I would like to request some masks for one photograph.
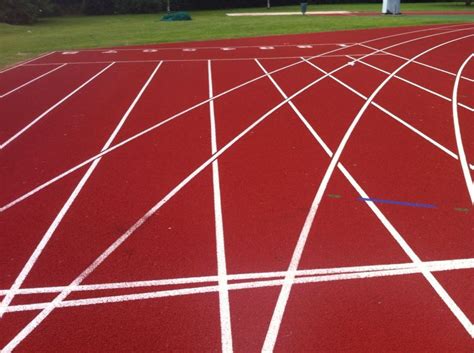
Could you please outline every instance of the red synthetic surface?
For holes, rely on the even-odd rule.
[[[54,53],[0,73],[1,174],[0,297],[7,311],[0,319],[0,346],[20,352],[215,351],[230,347],[237,352],[261,351],[287,271],[317,190],[324,191],[296,269],[317,270],[310,282],[292,285],[274,347],[275,351],[351,352],[472,352],[471,324],[474,319],[474,256],[472,203],[457,151],[461,141],[468,164],[474,164],[474,58],[465,65],[457,92],[453,92],[456,76],[474,48],[474,25],[461,25],[382,29],[254,38]],[[346,143],[339,160],[348,173],[337,167],[326,184],[324,176],[332,160],[313,134],[334,154],[367,99],[391,74],[410,59],[427,51],[385,83],[369,106]],[[103,261],[75,283],[99,286],[69,293],[63,302],[79,306],[55,309],[36,322],[41,310],[102,255]],[[38,189],[34,189],[99,153],[112,135],[109,147],[124,144],[89,163]],[[411,265],[418,258],[422,261],[441,261],[435,272],[422,274]],[[455,138],[451,98],[457,93],[461,140]],[[408,206],[384,203],[374,212],[360,197],[412,203]],[[404,274],[377,272],[381,265],[403,264]],[[284,98],[258,64],[265,68],[294,105],[280,104]],[[218,160],[212,164],[213,117]],[[226,279],[229,285],[229,318],[225,314]],[[105,254],[105,250],[124,234],[125,241]],[[15,282],[23,292],[5,295]],[[210,82],[216,99],[208,103]],[[340,269],[341,267],[371,266],[367,269]],[[229,333],[233,346],[222,344]],[[321,70],[301,61],[302,55]],[[108,69],[78,89],[114,61]],[[146,213],[162,200],[155,213]],[[41,251],[31,258],[43,238]],[[462,260],[463,269],[451,268]],[[103,297],[118,301],[105,304]],[[220,246],[221,228],[225,248]],[[336,69],[331,78],[323,75]],[[156,281],[139,285],[135,281]],[[298,275],[297,282],[309,280]]]

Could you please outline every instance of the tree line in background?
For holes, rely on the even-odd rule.
[[[141,13],[154,13],[167,10],[169,5],[172,11],[183,10],[216,9],[228,8],[259,7],[266,6],[268,0],[0,0],[0,22],[12,24],[30,24],[36,22],[39,17],[54,16],[69,14],[102,15],[118,14]],[[334,3],[381,2],[381,0],[316,0],[317,3]],[[297,4],[300,0],[270,0],[273,6]],[[438,0],[410,0],[414,2],[430,2]],[[466,5],[470,5],[472,0],[465,0]],[[308,2],[308,0],[301,0],[301,2]]]

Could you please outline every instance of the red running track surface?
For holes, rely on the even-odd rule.
[[[474,309],[474,226],[472,210],[474,199],[474,25],[464,24],[266,37],[134,47],[55,52],[0,73],[1,176],[0,295],[0,346],[6,352],[229,351],[364,352],[472,352]]]

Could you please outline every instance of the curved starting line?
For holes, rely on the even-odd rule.
[[[299,237],[278,298],[267,333],[263,346],[262,352],[272,352],[274,348],[291,290],[294,283],[296,274],[304,249],[307,240],[318,209],[328,184],[339,161],[341,155],[355,128],[365,112],[377,95],[395,75],[412,62],[422,56],[438,48],[463,39],[474,36],[474,34],[468,35],[445,42],[430,48],[415,56],[400,66],[387,77],[374,91],[361,108],[346,132],[333,156],[319,187],[313,201]],[[422,272],[425,277],[463,325],[469,333],[472,325],[469,320],[453,301],[430,272],[423,268]],[[413,262],[417,264],[422,264],[421,260],[403,239],[399,239],[399,243]]]
[[[454,130],[458,152],[459,160],[471,202],[474,206],[474,185],[469,169],[469,167],[463,144],[460,126],[459,122],[458,107],[458,97],[459,83],[462,76],[462,72],[467,64],[474,56],[472,53],[463,63],[457,73],[454,85],[452,99],[452,104],[453,118]]]

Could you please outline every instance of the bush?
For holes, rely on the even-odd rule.
[[[44,14],[52,14],[53,8],[48,0],[0,0],[0,22],[3,22],[11,24],[31,24],[37,21],[38,17]]]

